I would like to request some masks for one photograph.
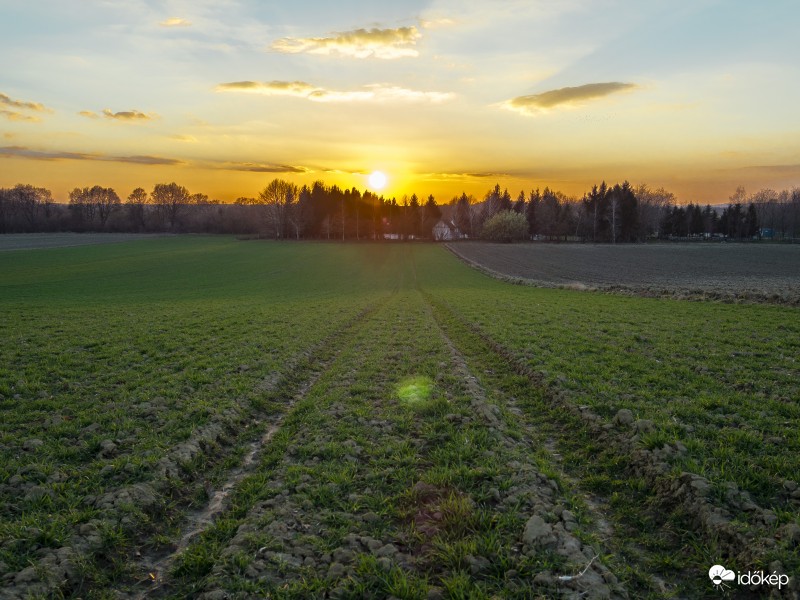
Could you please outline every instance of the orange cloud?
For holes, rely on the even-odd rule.
[[[336,33],[333,37],[303,38],[282,38],[272,43],[272,49],[285,53],[303,53],[327,55],[335,54],[357,58],[369,58],[392,59],[418,56],[418,52],[414,47],[421,36],[417,28],[412,26],[393,29],[359,29],[352,31]]]
[[[534,95],[516,97],[502,104],[506,108],[528,116],[543,113],[555,108],[575,106],[616,93],[635,90],[638,86],[636,84],[615,82],[595,83],[574,87],[567,87],[548,91]]]

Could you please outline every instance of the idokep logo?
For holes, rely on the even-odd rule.
[[[714,586],[720,589],[726,589],[731,586],[726,582],[735,582],[739,585],[748,586],[759,586],[764,585],[777,586],[779,590],[789,583],[789,576],[785,574],[779,574],[775,572],[765,574],[761,571],[748,572],[735,574],[732,570],[727,569],[721,565],[714,565],[709,570],[708,574]]]
[[[731,581],[735,580],[736,576],[734,572],[726,569],[721,565],[713,565],[709,571],[709,577],[714,585],[718,587],[725,588],[729,587],[725,582]]]

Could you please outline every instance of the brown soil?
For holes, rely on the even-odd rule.
[[[610,291],[636,295],[731,301],[762,302],[796,305],[800,304],[800,245],[745,243],[682,243],[610,245],[576,244],[498,244],[469,242],[448,244],[448,248],[465,261],[490,275],[517,283],[553,287]]]

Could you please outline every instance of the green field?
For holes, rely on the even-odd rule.
[[[259,597],[535,598],[585,593],[587,597],[716,597],[707,575],[710,565],[797,575],[800,570],[800,312],[793,307],[679,301],[510,285],[484,276],[436,245],[276,243],[209,237],[171,237],[104,245],[0,253],[0,598]]]

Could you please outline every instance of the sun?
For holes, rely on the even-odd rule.
[[[368,180],[370,187],[376,190],[382,190],[386,186],[387,182],[387,177],[383,172],[379,171],[375,171],[369,175]]]

